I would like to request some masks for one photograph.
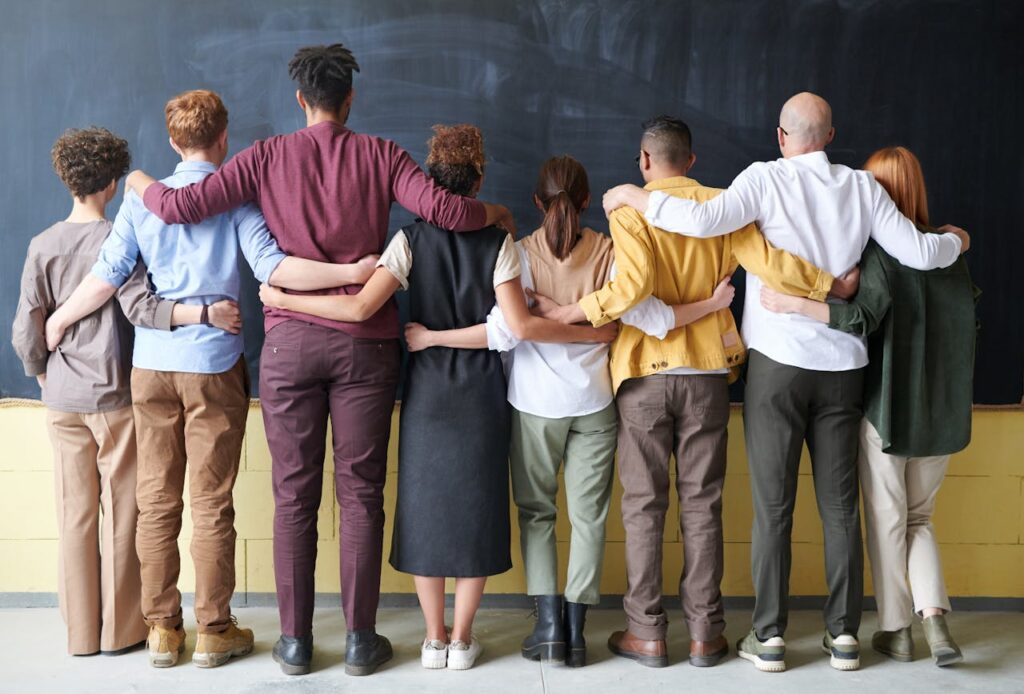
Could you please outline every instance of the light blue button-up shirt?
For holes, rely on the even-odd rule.
[[[238,254],[240,249],[259,281],[266,282],[285,255],[269,232],[263,216],[255,206],[248,204],[193,225],[167,224],[147,210],[137,195],[128,191],[92,271],[94,275],[115,286],[121,286],[131,273],[140,255],[147,267],[152,288],[162,298],[186,304],[210,304],[223,299],[239,300],[240,288]],[[243,338],[211,326],[190,324],[167,331],[136,327],[133,366],[146,369],[198,373],[221,373],[232,368],[243,352]],[[212,163],[179,162],[173,175],[161,181],[168,186],[177,188],[199,181],[217,169]]]

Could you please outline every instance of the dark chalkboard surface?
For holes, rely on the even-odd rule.
[[[774,129],[780,104],[794,92],[811,89],[831,100],[838,134],[829,154],[835,162],[858,166],[877,147],[902,143],[920,155],[928,181],[933,220],[960,224],[974,235],[968,262],[983,293],[976,387],[977,403],[1020,402],[1024,356],[1020,282],[1024,253],[1024,175],[1019,125],[1024,121],[1024,2],[971,0],[749,0],[710,0],[649,2],[542,0],[384,0],[337,2],[326,0],[215,0],[176,2],[149,0],[1,1],[0,21],[0,396],[39,396],[34,381],[25,377],[9,343],[20,273],[29,238],[68,213],[69,199],[49,165],[49,147],[64,127],[102,124],[130,140],[135,165],[165,176],[177,161],[166,140],[162,109],[169,95],[200,86],[220,92],[230,111],[230,140],[234,151],[259,138],[304,126],[284,67],[297,46],[340,41],[351,47],[362,67],[350,127],[396,140],[421,162],[432,123],[473,122],[484,130],[489,159],[483,197],[512,206],[524,233],[539,221],[529,201],[538,165],[550,154],[571,153],[588,167],[595,198],[611,184],[638,180],[634,164],[640,120],[662,112],[683,117],[692,127],[699,161],[692,174],[704,183],[724,186],[751,161],[776,158]],[[246,353],[255,373],[263,331],[253,280],[246,268]],[[590,226],[607,228],[597,210],[587,213]],[[410,220],[405,212],[395,208],[392,229]]]

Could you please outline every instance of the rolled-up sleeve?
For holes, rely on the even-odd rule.
[[[133,273],[139,258],[139,248],[133,222],[133,206],[138,204],[138,197],[129,191],[126,195],[113,224],[111,231],[101,247],[99,255],[91,271],[93,275],[115,287],[121,287]]]
[[[233,220],[235,224],[240,248],[255,276],[261,282],[268,282],[275,269],[287,257],[270,233],[262,213],[253,204],[246,204],[234,212]]]

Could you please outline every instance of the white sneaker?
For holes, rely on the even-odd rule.
[[[421,666],[427,669],[445,669],[448,657],[448,652],[449,646],[444,641],[438,640],[425,639],[421,648]]]
[[[467,670],[472,668],[483,649],[478,639],[471,638],[470,644],[460,640],[454,641],[449,645],[447,667],[453,670]]]

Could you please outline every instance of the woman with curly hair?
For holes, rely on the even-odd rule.
[[[508,500],[510,414],[506,398],[506,382],[499,354],[488,350],[439,347],[411,353],[405,381],[400,426],[398,495],[390,563],[398,570],[412,574],[427,628],[420,661],[427,669],[469,669],[483,649],[470,631],[488,577],[511,569]],[[379,261],[377,271],[358,294],[334,296],[296,296],[263,285],[260,295],[266,305],[341,321],[360,321],[372,315],[399,287],[410,290],[410,320],[437,330],[464,328],[483,323],[496,301],[517,338],[549,342],[609,342],[616,329],[558,324],[529,314],[520,281],[520,261],[511,236],[496,227],[456,235],[421,220],[397,232]],[[483,139],[479,129],[470,125],[435,126],[426,167],[432,179],[456,195],[476,196],[484,179]],[[444,578],[455,577],[454,620],[449,634],[444,618]]]
[[[873,649],[897,661],[913,660],[912,620],[915,614],[921,617],[927,644],[938,667],[961,662],[963,655],[950,634],[944,615],[951,610],[931,518],[951,454],[963,449],[970,441],[976,325],[975,302],[977,294],[963,256],[947,268],[921,272],[904,267],[872,240],[862,257],[859,293],[849,304],[826,304],[762,289],[762,304],[771,311],[802,314],[834,328],[868,337],[869,362],[865,378],[864,417],[861,425],[858,467],[863,496],[867,541],[880,628],[872,638]],[[918,158],[905,147],[888,147],[873,153],[864,166],[887,191],[902,214],[913,221],[922,232],[931,232],[925,184]]]

